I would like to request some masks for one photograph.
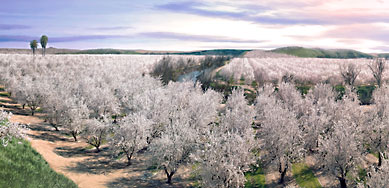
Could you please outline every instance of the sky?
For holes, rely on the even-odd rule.
[[[382,52],[389,52],[389,0],[238,0],[106,0],[0,0],[0,48],[29,48],[29,41],[40,38],[43,34],[49,37],[48,47],[80,49],[103,48],[188,51],[193,50],[216,49],[271,49],[288,46],[318,47],[328,49],[353,49],[371,53]]]

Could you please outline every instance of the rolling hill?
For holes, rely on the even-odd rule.
[[[341,49],[329,49],[331,50],[317,48],[313,48],[293,47],[285,47],[281,48],[278,48],[270,51],[275,53],[279,53],[291,55],[299,57],[321,58],[339,58],[343,59],[350,58],[373,58],[374,56],[369,54],[363,53],[355,50]]]

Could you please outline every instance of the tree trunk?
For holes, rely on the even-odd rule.
[[[94,145],[97,150],[97,153],[101,151],[99,147],[100,147],[101,143],[101,139],[99,136],[99,139],[95,138],[94,137],[95,144],[96,145]]]
[[[101,151],[99,147],[101,146],[101,136],[100,134],[98,138],[94,136],[91,138],[87,139],[87,143],[95,147],[97,151],[96,151],[97,153]]]
[[[167,183],[170,184],[172,183],[172,178],[175,172],[173,170],[170,174],[168,171],[166,167],[164,169],[167,176],[167,180],[168,178]]]
[[[280,178],[278,183],[281,184],[285,183],[284,182],[285,176],[288,168],[288,164],[286,162],[284,169],[282,167],[282,163],[280,163],[279,170],[280,174]]]
[[[116,124],[117,122],[117,116],[115,114],[113,123]]]
[[[127,160],[127,166],[130,166],[132,163],[131,164],[132,152],[129,156],[127,153],[127,158],[128,162]]]
[[[54,124],[52,120],[49,120],[45,119],[45,123],[47,121],[49,121],[51,126],[56,129],[55,130],[55,131],[59,131],[58,127],[55,123]]]
[[[77,142],[77,133],[75,131],[71,131],[71,133],[73,137],[75,142]]]
[[[377,166],[380,167],[382,164],[382,157],[381,152],[378,152],[378,162]]]
[[[343,188],[347,188],[346,179],[342,177],[338,177],[340,183],[340,187]]]
[[[130,153],[125,151],[126,150],[124,150],[126,154],[126,156],[128,160],[127,162],[127,166],[130,166],[132,164],[131,161],[133,155],[135,150],[135,147],[133,147]]]

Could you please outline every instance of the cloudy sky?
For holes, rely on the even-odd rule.
[[[23,0],[1,0],[0,13],[0,47],[15,48],[29,48],[29,40],[38,39],[43,33],[49,36],[49,46],[60,48],[75,48],[79,49],[96,48],[142,49],[153,50],[190,50],[227,48],[248,49],[269,49],[286,46],[298,46],[328,48],[347,48],[359,50],[366,52],[389,52],[389,0],[265,0],[173,0]]]

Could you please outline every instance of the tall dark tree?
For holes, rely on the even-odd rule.
[[[32,40],[30,43],[30,46],[33,52],[33,55],[35,55],[35,52],[38,46],[38,42],[36,40]]]
[[[43,35],[40,39],[40,43],[42,47],[42,56],[45,56],[46,48],[48,41],[48,37],[45,35]]]

